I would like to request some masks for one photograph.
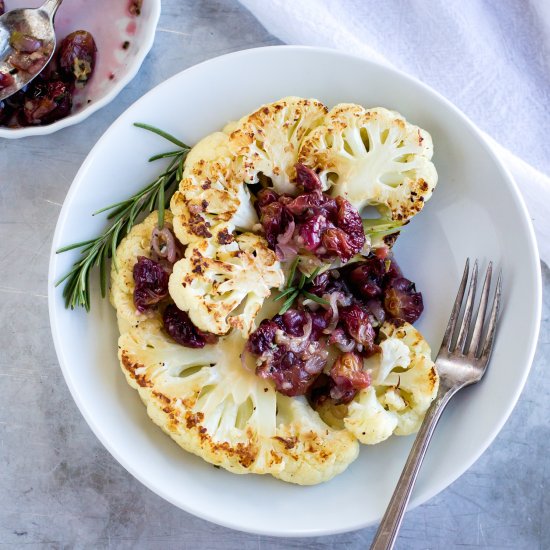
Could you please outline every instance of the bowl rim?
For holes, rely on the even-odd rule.
[[[51,124],[42,126],[31,126],[20,128],[14,128],[0,127],[0,138],[15,139],[31,136],[41,136],[50,134],[67,127],[80,123],[91,115],[111,102],[136,76],[142,64],[153,45],[161,12],[161,0],[149,0],[152,4],[152,10],[150,15],[146,19],[146,30],[144,38],[140,43],[137,53],[133,60],[123,78],[115,80],[113,85],[105,95],[97,101],[92,103],[78,112],[63,118]]]
[[[534,265],[534,288],[537,306],[533,314],[535,330],[531,333],[526,360],[527,366],[516,386],[515,392],[506,409],[485,441],[461,468],[446,476],[444,482],[425,493],[422,498],[413,496],[407,509],[411,510],[426,502],[447,488],[473,465],[494,441],[511,414],[523,390],[533,362],[539,336],[542,310],[542,281],[539,254],[533,226],[524,199],[511,173],[502,162],[480,129],[457,107],[437,91],[419,80],[393,67],[360,56],[325,47],[288,45],[278,45],[241,50],[221,55],[191,66],[160,83],[128,107],[104,132],[85,159],[74,178],[63,204],[56,226],[51,248],[48,278],[48,303],[50,323],[54,345],[61,369],[72,396],[86,421],[95,435],[108,451],[125,469],[150,490],[175,506],[197,517],[234,530],[255,534],[278,537],[313,537],[346,533],[372,526],[377,522],[367,521],[340,528],[314,528],[302,530],[276,531],[262,528],[248,527],[244,528],[238,524],[202,511],[198,513],[192,506],[179,503],[176,498],[155,486],[143,475],[134,469],[103,435],[101,427],[81,404],[79,390],[73,380],[64,353],[56,319],[56,307],[54,280],[56,260],[55,247],[69,211],[69,204],[76,193],[83,175],[92,161],[94,148],[105,139],[110,130],[128,110],[158,88],[180,77],[181,73],[191,73],[204,65],[230,58],[245,57],[249,55],[262,55],[263,51],[283,50],[299,52],[305,51],[354,59],[375,66],[384,71],[396,74],[420,87],[429,95],[435,96],[463,122],[479,139],[480,144],[508,183],[526,224],[528,235],[527,246]]]

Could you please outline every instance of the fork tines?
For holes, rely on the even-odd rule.
[[[474,359],[482,359],[487,362],[492,350],[496,329],[496,324],[500,305],[502,288],[502,269],[499,272],[487,328],[484,339],[482,338],[490,292],[493,265],[490,261],[486,273],[473,331],[471,328],[478,275],[478,260],[474,262],[471,278],[463,314],[455,344],[455,331],[463,302],[470,269],[470,260],[467,259],[462,279],[446,330],[441,347],[446,348],[449,353],[458,353]]]

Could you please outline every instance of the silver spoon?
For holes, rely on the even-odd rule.
[[[56,45],[56,39],[53,22],[56,12],[63,0],[46,0],[41,7],[33,9],[17,9],[9,11],[0,17],[0,73],[12,75],[4,78],[4,82],[7,78],[11,82],[8,86],[0,88],[0,100],[5,99],[17,92],[35,78],[44,68],[53,56]],[[26,36],[23,40],[40,41],[40,48],[38,52],[22,53],[9,43],[15,31]],[[14,66],[10,60],[19,55],[33,56],[35,57],[31,71],[24,70]]]

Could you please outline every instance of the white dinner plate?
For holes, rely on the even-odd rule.
[[[158,173],[161,166],[147,163],[148,156],[169,149],[161,139],[131,125],[137,121],[153,124],[191,144],[262,104],[290,95],[318,98],[330,107],[339,102],[356,102],[368,107],[381,106],[398,111],[431,133],[435,148],[434,160],[440,181],[427,207],[405,229],[394,250],[406,276],[416,282],[424,297],[425,311],[418,325],[436,354],[467,257],[479,258],[483,269],[490,258],[503,270],[504,300],[498,336],[490,368],[483,382],[460,393],[444,414],[426,458],[412,500],[413,507],[433,497],[466,471],[491,443],[510,414],[526,381],[537,341],[541,303],[540,265],[531,223],[515,183],[471,122],[445,99],[426,86],[390,68],[331,50],[285,46],[248,50],[216,58],[186,70],[153,89],[117,119],[98,142],[81,167],[65,200],[54,235],[49,276],[49,308],[54,342],[65,379],[80,410],[97,437],[127,470],[157,494],[192,514],[235,529],[279,536],[306,536],[350,531],[373,524],[381,518],[413,441],[412,437],[393,437],[380,445],[362,448],[360,456],[344,473],[323,485],[304,487],[284,483],[267,476],[229,474],[184,451],[149,420],[137,393],[127,385],[117,361],[117,330],[114,310],[99,295],[95,277],[91,312],[65,310],[60,289],[54,289],[54,282],[67,271],[79,253],[54,254],[58,247],[95,236],[104,227],[105,218],[90,216],[93,211],[129,196]]]

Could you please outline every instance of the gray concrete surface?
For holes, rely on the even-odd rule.
[[[125,471],[99,443],[82,418],[66,388],[53,348],[48,321],[46,276],[51,239],[62,201],[83,158],[115,117],[150,88],[181,69],[225,52],[278,43],[234,0],[165,0],[156,43],[138,76],[113,103],[83,123],[50,136],[14,141],[0,140],[0,416],[0,546],[8,548],[67,548],[210,549],[367,548],[375,529],[316,539],[278,539],[244,534],[222,528],[186,514],[149,491]],[[545,296],[541,336],[533,369],[517,408],[492,446],[470,470],[440,495],[407,515],[398,545],[399,549],[479,548],[550,549],[550,376],[550,270],[543,265]]]

